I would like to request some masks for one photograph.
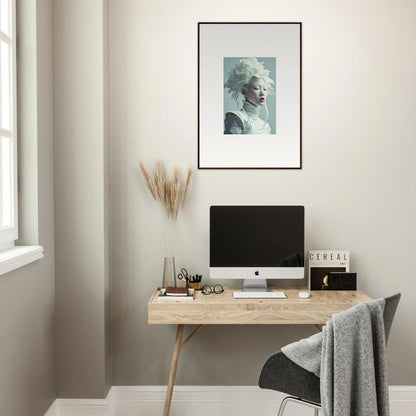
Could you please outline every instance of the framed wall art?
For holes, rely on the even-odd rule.
[[[202,22],[198,24],[198,169],[302,169],[301,97],[301,23],[223,23]]]

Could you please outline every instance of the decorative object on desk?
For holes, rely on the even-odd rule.
[[[350,255],[348,251],[342,250],[309,250],[309,286],[310,290],[329,290],[329,281],[324,282],[324,278],[329,275],[330,272],[349,272],[349,261]]]
[[[202,275],[196,274],[194,275],[192,275],[189,280],[189,287],[190,287],[196,290],[200,290],[200,283],[202,279]]]
[[[191,177],[193,170],[189,166],[186,178],[182,181],[177,167],[174,168],[174,173],[172,181],[169,181],[165,174],[162,162],[157,161],[155,174],[152,174],[140,161],[140,168],[148,188],[152,196],[155,201],[160,201],[163,212],[163,221],[162,225],[163,231],[165,249],[165,253],[163,277],[163,286],[176,286],[175,258],[174,258],[176,238],[176,232],[177,220],[180,208],[184,205],[186,198]]]
[[[168,296],[187,296],[188,292],[188,289],[185,287],[175,287],[169,286],[165,288],[165,295]]]
[[[357,273],[339,272],[329,272],[329,289],[332,290],[353,290],[353,291],[357,290]]]
[[[177,278],[185,283],[187,288],[189,285],[190,277],[188,272],[185,268],[181,268],[181,270],[177,277]]]
[[[201,283],[202,275],[195,274],[197,275],[190,275],[186,269],[185,268],[181,268],[181,270],[177,277],[181,281],[185,282],[186,286],[186,287],[196,289],[194,290],[199,290],[200,286],[199,285],[200,281]]]
[[[188,271],[184,268],[181,268],[181,270],[177,277],[180,280],[186,283],[190,282],[189,281],[189,275]]]
[[[171,287],[166,287],[168,288],[164,288],[160,289],[159,295],[157,297],[158,300],[166,301],[164,300],[173,301],[184,301],[194,300],[195,296],[195,292],[194,289],[181,288]],[[181,292],[175,292],[175,290],[178,291],[178,290]]]
[[[325,275],[323,279],[322,290],[329,290],[329,275]]]
[[[176,281],[174,277],[176,275],[175,266],[175,257],[164,257],[163,279],[163,287],[172,286],[170,285],[176,286]]]
[[[202,293],[205,295],[209,295],[212,293],[216,294],[220,294],[224,292],[224,289],[222,285],[221,284],[217,284],[213,286],[212,287],[208,285],[204,285],[202,288]]]
[[[198,169],[301,169],[301,23],[255,22],[257,23],[198,22],[198,87],[199,91],[198,138]],[[270,94],[274,88],[278,94]]]

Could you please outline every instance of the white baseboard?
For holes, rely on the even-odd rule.
[[[277,392],[259,389],[255,386],[175,386],[171,409],[171,416],[210,416],[214,415],[235,416],[251,416],[256,413],[264,416],[275,415],[282,399],[285,395]],[[57,399],[44,416],[160,416],[163,412],[166,386],[113,386],[106,399]],[[416,414],[416,386],[390,386],[391,416],[406,416]],[[286,407],[285,416],[311,416],[313,411],[309,408],[290,402]]]
[[[175,386],[171,408],[171,416],[210,416],[214,415],[235,416],[250,416],[254,414],[269,415],[275,415],[281,400],[284,396],[279,393],[265,390],[250,386]],[[136,387],[112,387],[112,400],[114,412],[113,416],[135,416],[139,415],[154,416],[159,416],[163,414],[163,410],[166,390],[166,386],[140,386]],[[309,416],[306,412],[305,416]]]
[[[111,390],[106,399],[56,399],[45,415],[46,416],[112,416],[113,414],[111,406]]]
[[[58,399],[58,416],[111,416],[110,407],[108,399],[85,399],[81,400],[77,399]]]
[[[56,399],[52,404],[48,410],[45,414],[44,416],[58,416],[58,403]]]
[[[390,402],[391,416],[401,416],[416,415],[416,386],[389,386],[389,396]]]

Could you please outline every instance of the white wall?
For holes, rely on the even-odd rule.
[[[138,163],[141,159],[150,166],[160,157],[169,166],[177,165],[184,168],[197,161],[197,21],[301,21],[303,25],[303,121],[303,169],[298,171],[197,171],[193,178],[188,201],[178,226],[177,264],[208,277],[208,209],[211,204],[303,204],[306,208],[306,249],[346,249],[351,251],[352,270],[359,273],[359,288],[375,298],[401,291],[403,296],[392,331],[389,348],[390,385],[416,384],[416,336],[413,330],[416,311],[416,287],[414,274],[416,185],[415,142],[416,51],[414,47],[416,4],[408,0],[333,1],[262,1],[256,4],[248,0],[214,1],[154,1],[112,0],[110,4],[110,51],[112,170],[112,231],[113,235],[112,310],[113,385],[159,385],[166,384],[175,329],[168,326],[148,326],[147,321],[147,302],[154,288],[162,282],[163,248],[160,226],[160,212],[156,209],[139,173]],[[186,385],[254,385],[264,359],[286,343],[314,333],[311,327],[231,327],[205,327],[183,352],[176,382]]]

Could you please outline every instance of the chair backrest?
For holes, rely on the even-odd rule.
[[[386,344],[388,339],[394,316],[396,312],[399,301],[401,297],[401,296],[400,292],[396,294],[389,297],[385,298],[385,304],[383,316],[385,332]]]

